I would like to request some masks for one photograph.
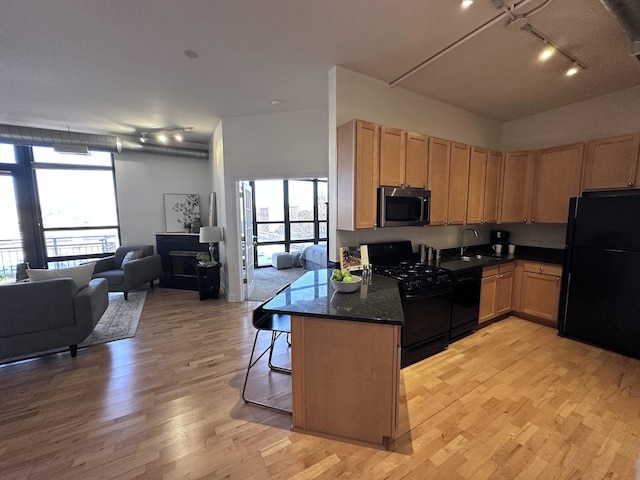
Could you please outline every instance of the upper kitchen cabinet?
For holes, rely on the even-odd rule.
[[[468,200],[466,224],[473,224],[496,223],[498,219],[498,196],[501,162],[502,154],[499,152],[489,151],[485,149],[477,147],[471,147],[469,166]]]
[[[570,197],[580,196],[580,190],[584,148],[584,143],[570,145],[540,150],[536,152],[534,182],[532,198],[531,223],[556,223],[561,224],[567,222]]]
[[[531,193],[534,164],[534,152],[526,151],[521,152],[509,152],[505,154],[502,170],[502,181],[500,201],[500,223],[528,223],[530,219]]]
[[[379,181],[381,186],[394,186],[403,187],[405,182],[405,163],[406,137],[405,133],[398,129],[384,126],[380,126],[380,133],[379,166]]]
[[[359,120],[353,120],[337,128],[337,181],[338,203],[337,228],[341,230],[349,230],[374,228],[376,224],[377,204],[377,189],[379,185],[379,154],[378,150],[379,142],[379,125]]]
[[[636,188],[640,183],[640,134],[636,134],[589,141],[587,144],[583,180],[583,190],[599,190]]]
[[[428,140],[426,136],[402,131],[395,128],[380,126],[380,185],[417,188],[424,188],[426,184]]]
[[[429,137],[428,180],[427,187],[431,192],[431,210],[430,225],[460,225],[465,223],[466,217],[468,180],[469,170],[469,146],[464,144],[456,143],[441,139]]]

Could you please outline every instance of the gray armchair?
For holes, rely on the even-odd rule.
[[[124,246],[118,248],[113,256],[107,257],[97,261],[94,269],[93,278],[105,278],[108,283],[108,289],[112,292],[123,292],[126,301],[128,298],[128,292],[148,282],[153,289],[153,282],[160,277],[162,271],[161,266],[161,256],[154,254],[154,247],[150,245],[142,246]],[[136,251],[142,251],[142,258],[131,260],[122,265],[122,262],[128,252],[133,252]]]

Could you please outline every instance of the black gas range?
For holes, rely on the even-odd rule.
[[[422,264],[415,262],[410,240],[409,241],[368,244],[369,261],[374,272],[397,279],[403,307],[405,323],[402,329],[401,342],[402,347],[401,366],[405,367],[446,349],[449,343],[451,325],[453,276],[450,271],[435,266]]]

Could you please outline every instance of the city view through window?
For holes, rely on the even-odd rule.
[[[328,192],[326,179],[315,179],[311,180],[263,180],[251,182],[254,190],[255,213],[254,222],[254,232],[257,238],[256,251],[257,266],[270,266],[273,253],[282,252],[302,252],[306,246],[316,244],[325,244],[327,237],[327,210]]]

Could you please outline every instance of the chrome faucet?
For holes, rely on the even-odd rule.
[[[466,228],[461,232],[460,241],[460,256],[463,256],[464,254],[465,247],[463,242],[464,238],[464,233],[467,231],[471,231],[473,232],[475,237],[478,237],[478,233],[477,230],[470,228]]]

